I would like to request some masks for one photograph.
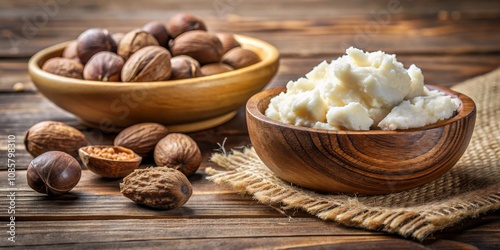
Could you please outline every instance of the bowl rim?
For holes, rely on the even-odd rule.
[[[432,90],[438,90],[457,98],[462,102],[457,109],[459,113],[451,118],[444,120],[418,128],[394,130],[331,130],[307,127],[293,125],[274,120],[266,116],[258,108],[259,103],[264,99],[269,97],[271,98],[287,90],[285,86],[268,89],[260,92],[251,97],[247,102],[246,108],[247,114],[260,121],[275,126],[287,129],[313,133],[331,134],[340,135],[338,134],[349,135],[393,135],[407,133],[420,132],[446,126],[463,119],[476,113],[476,106],[474,102],[471,98],[464,94],[442,86],[432,85],[425,84],[425,86]]]
[[[183,85],[198,84],[201,80],[205,82],[209,82],[217,79],[234,77],[242,74],[270,66],[280,59],[279,52],[276,47],[265,41],[253,37],[237,34],[233,34],[238,42],[242,43],[242,47],[246,46],[254,46],[264,51],[265,56],[261,58],[261,61],[249,66],[239,69],[214,75],[186,79],[145,82],[108,82],[78,79],[56,75],[45,71],[41,69],[39,62],[50,54],[64,49],[66,45],[76,40],[73,40],[59,43],[43,49],[34,54],[30,59],[28,63],[28,70],[30,74],[34,74],[47,79],[54,79],[58,81],[63,81],[69,84],[73,84],[95,86],[114,86],[123,88],[124,87],[138,87],[146,85],[151,86],[170,86]]]

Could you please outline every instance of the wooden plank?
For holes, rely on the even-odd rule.
[[[472,245],[455,241],[444,240],[440,240],[434,243],[426,245],[416,242],[408,240],[379,236],[320,236],[298,237],[288,237],[283,237],[238,238],[222,238],[209,239],[201,238],[197,239],[155,240],[146,240],[148,241],[137,240],[133,241],[120,239],[113,242],[100,242],[57,244],[36,245],[37,249],[48,249],[53,250],[70,248],[75,249],[136,249],[140,250],[145,249],[192,249],[196,250],[201,249],[352,249],[356,250],[369,249],[415,249],[417,250],[436,249],[472,250],[479,249]],[[481,249],[493,249],[494,245],[480,242]],[[25,247],[14,247],[8,249],[25,249]]]
[[[202,167],[190,180],[193,186],[193,194],[189,201],[181,208],[166,211],[150,209],[136,204],[119,193],[120,179],[104,179],[87,170],[83,171],[81,181],[70,193],[57,197],[50,197],[35,192],[27,185],[26,176],[26,171],[17,170],[15,174],[15,190],[10,190],[7,184],[7,171],[0,171],[0,179],[4,185],[0,186],[0,197],[5,197],[9,192],[14,191],[16,199],[16,220],[20,221],[33,220],[55,220],[118,219],[155,218],[222,218],[283,217],[283,215],[272,208],[254,201],[251,197],[240,195],[228,188],[216,185],[206,180]],[[0,207],[9,207],[8,199],[0,199]],[[0,213],[0,220],[8,220],[8,213]],[[300,212],[293,215],[297,217],[312,217]]]
[[[495,237],[500,236],[500,232],[496,231],[492,228],[474,228],[458,235],[448,235],[446,239],[431,238],[423,242],[418,242],[403,238],[380,233],[344,227],[332,222],[326,222],[309,218],[222,218],[212,219],[147,219],[113,220],[57,221],[17,221],[16,226],[16,244],[33,245],[52,248],[63,247],[70,245],[103,248],[111,247],[116,248],[159,248],[163,247],[208,249],[217,248],[239,249],[249,247],[276,247],[287,248],[315,246],[328,248],[337,247],[352,249],[399,249],[403,248],[418,249],[441,249],[445,247],[456,249],[489,249],[495,246]],[[0,246],[14,245],[9,242],[1,241]],[[490,237],[479,237],[487,231]],[[498,227],[499,222],[491,222]]]
[[[500,29],[497,24],[500,20],[499,3],[495,1],[458,1],[452,5],[445,1],[429,4],[420,4],[410,1],[397,1],[399,5],[391,6],[389,1],[381,0],[368,3],[358,1],[348,4],[343,1],[302,1],[292,5],[283,2],[255,1],[230,1],[235,5],[220,15],[213,2],[229,3],[225,0],[216,1],[199,1],[186,3],[150,1],[146,4],[123,4],[113,1],[92,1],[79,3],[71,2],[58,6],[58,10],[51,12],[42,6],[29,3],[19,4],[10,1],[0,4],[0,26],[0,57],[28,57],[41,49],[60,42],[74,39],[84,30],[93,27],[104,27],[113,32],[124,32],[141,26],[151,20],[166,20],[175,13],[187,10],[205,19],[211,31],[227,31],[262,38],[278,47],[283,55],[313,55],[327,53],[339,53],[351,45],[370,50],[380,50],[402,53],[427,53],[450,54],[479,52],[488,53],[500,51]],[[288,6],[286,11],[274,11],[284,5]]]

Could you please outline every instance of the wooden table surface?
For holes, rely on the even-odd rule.
[[[375,0],[371,1],[309,0],[295,1],[243,0],[175,1],[171,0],[115,1],[81,0],[2,0],[0,4],[0,164],[0,248],[9,247],[25,248],[31,246],[48,249],[91,248],[97,249],[150,248],[236,249],[251,248],[300,248],[305,247],[363,249],[371,248],[450,249],[500,249],[500,212],[496,211],[475,219],[467,220],[432,236],[423,243],[397,236],[346,227],[333,222],[322,221],[301,211],[288,211],[286,215],[222,186],[218,186],[206,180],[205,167],[215,165],[207,160],[227,137],[225,149],[249,145],[243,108],[232,121],[217,127],[190,134],[200,146],[204,161],[198,173],[190,179],[193,184],[194,194],[184,207],[168,211],[151,210],[136,205],[119,193],[118,180],[104,180],[85,170],[78,186],[67,195],[53,198],[31,191],[26,182],[26,169],[32,158],[26,151],[22,142],[25,133],[30,126],[42,120],[57,120],[76,127],[86,133],[90,130],[79,124],[72,115],[58,108],[39,93],[27,74],[27,62],[31,55],[43,48],[61,42],[74,39],[83,31],[92,27],[104,27],[113,32],[125,32],[153,20],[165,21],[177,12],[190,12],[205,19],[210,31],[223,31],[252,36],[265,40],[276,46],[281,54],[281,64],[278,73],[267,87],[280,86],[303,75],[319,62],[336,58],[349,46],[396,53],[406,67],[413,63],[422,68],[427,84],[449,86],[496,69],[500,64],[500,2],[483,0],[474,1],[462,0],[449,1]],[[15,208],[10,208],[7,163],[7,139],[10,134],[16,137]],[[9,210],[15,210],[15,242],[8,241],[10,216]],[[107,134],[104,141],[111,143],[115,134]],[[147,159],[144,165],[151,165],[153,161]]]

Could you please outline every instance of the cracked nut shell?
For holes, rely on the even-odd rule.
[[[120,146],[125,147],[130,149],[142,157],[145,157],[151,154],[159,140],[166,136],[168,133],[168,129],[164,126],[160,124],[156,123],[139,123],[126,128],[117,135],[114,140],[114,146]]]
[[[32,126],[27,132],[24,139],[25,148],[32,156],[36,157],[48,151],[61,151],[69,154],[74,157],[78,157],[78,149],[87,145],[87,140],[84,134],[80,131],[72,127],[61,122],[51,121],[43,121]]]
[[[47,194],[51,196],[61,195],[70,191],[77,185],[81,177],[81,169],[80,165],[76,159],[70,155],[59,151],[50,151],[40,155],[31,161],[27,170],[27,182],[30,187],[37,192]]]
[[[184,174],[174,169],[163,167],[153,167],[155,168],[140,169],[136,170],[124,178],[122,183],[120,183],[120,190],[123,195],[138,204],[141,204],[150,207],[160,209],[171,209],[181,207],[188,201],[192,194],[192,186],[191,184]]]
[[[159,141],[156,146],[154,152],[154,160],[156,165],[169,167],[180,171],[188,177],[194,174],[200,166],[202,161],[201,151],[195,141],[190,137],[184,134],[178,133],[171,133]]]
[[[126,61],[122,70],[121,78],[123,82],[141,82],[160,81],[169,79],[171,72],[171,65],[170,61],[171,57],[169,51],[162,47],[158,46],[148,46],[139,50],[135,53]]]
[[[79,148],[79,155],[82,162],[90,171],[102,177],[109,178],[121,178],[129,174],[137,168],[138,168],[143,158],[136,154],[130,149],[118,146],[98,145],[90,146]]]
[[[47,72],[61,76],[73,78],[78,79],[83,79],[83,72],[84,68],[82,64],[76,60],[72,59],[59,57],[55,57],[48,60],[43,64],[42,69]]]
[[[170,79],[172,80],[179,79],[184,79],[198,77],[202,76],[202,74],[200,68],[200,64],[194,59],[188,56],[182,55],[178,56],[176,56],[171,59],[171,64],[172,74]]]
[[[124,60],[121,57],[114,53],[106,51],[103,51],[96,54],[89,60],[85,66],[83,71],[83,75],[85,80],[91,80],[109,82],[119,82],[120,80],[121,72],[124,64]]]
[[[135,29],[125,34],[118,45],[117,54],[122,57],[126,62],[131,56],[133,54],[142,48],[149,46],[159,45],[159,44],[155,37],[151,34],[143,30],[139,29]]]

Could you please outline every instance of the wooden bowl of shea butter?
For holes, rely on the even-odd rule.
[[[289,125],[266,117],[264,113],[269,104],[271,98],[283,92],[286,88],[279,88],[262,91],[249,99],[246,106],[246,111],[249,135],[253,146],[260,159],[276,175],[286,181],[306,188],[322,192],[371,195],[392,193],[407,190],[435,180],[454,166],[466,150],[474,129],[476,110],[473,100],[463,94],[442,87],[428,86],[429,88],[436,89],[457,97],[461,102],[455,116],[421,128],[389,131],[379,130],[357,131],[327,130]]]

